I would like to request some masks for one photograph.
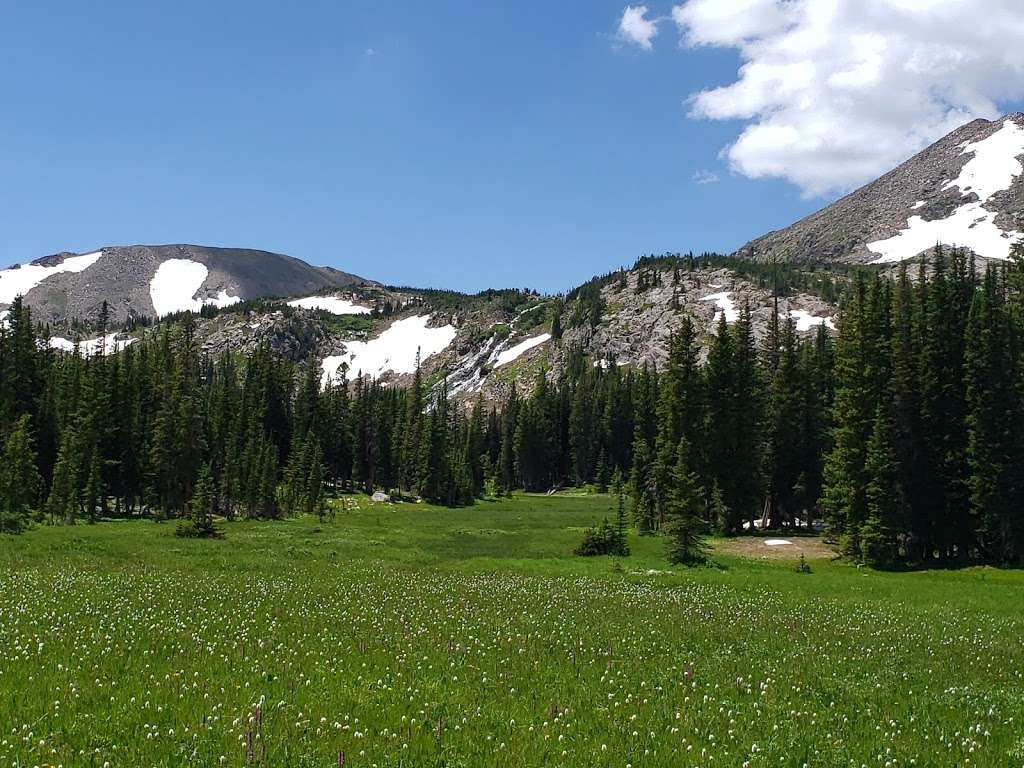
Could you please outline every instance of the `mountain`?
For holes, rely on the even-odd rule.
[[[886,264],[910,259],[940,243],[963,247],[986,259],[1006,259],[1013,243],[1024,237],[1024,113],[1014,113],[994,121],[976,120],[962,126],[880,178],[794,224],[751,241],[735,252],[737,257],[761,260],[792,260],[806,263],[841,262]]]
[[[727,257],[670,255],[642,258],[632,267],[591,279],[566,295],[547,296],[524,290],[490,290],[471,295],[450,291],[392,288],[341,273],[313,268],[294,258],[263,252],[181,246],[133,247],[55,256],[0,273],[0,287],[14,296],[21,285],[45,345],[86,355],[116,351],[155,331],[136,317],[157,315],[177,324],[180,309],[199,313],[194,330],[203,352],[215,359],[226,353],[251,354],[262,347],[292,361],[317,366],[324,381],[361,374],[391,385],[410,382],[418,361],[430,386],[446,381],[449,392],[460,399],[504,400],[512,383],[529,392],[542,370],[556,377],[582,355],[590,365],[664,368],[670,336],[690,317],[705,349],[714,335],[720,317],[733,324],[748,304],[756,336],[763,337],[770,322],[776,285],[780,316],[792,318],[799,333],[816,333],[819,327],[834,328],[836,286],[843,274],[738,261]],[[105,333],[101,333],[95,316],[104,298],[113,310]]]
[[[104,247],[84,254],[63,252],[0,271],[0,310],[6,308],[18,293],[23,295],[38,322],[59,323],[67,319],[91,319],[97,316],[103,301],[107,300],[112,320],[118,323],[133,317],[155,317],[189,309],[197,311],[205,305],[225,306],[245,300],[270,296],[292,296],[318,293],[330,288],[369,284],[364,279],[335,269],[315,267],[291,256],[258,250],[185,245],[133,246]]]

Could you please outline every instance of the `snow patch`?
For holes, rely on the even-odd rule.
[[[793,543],[791,541],[783,539],[766,539],[764,542],[765,545],[770,547],[791,545]]]
[[[349,373],[356,374],[360,372],[365,376],[376,378],[389,371],[398,374],[415,373],[417,350],[422,361],[444,350],[456,336],[456,329],[450,325],[434,328],[428,328],[429,315],[419,315],[396,321],[377,338],[365,342],[355,341],[346,343],[346,351],[341,355],[326,357],[321,365],[324,384],[339,374],[342,363],[347,363]]]
[[[216,297],[201,300],[195,298],[195,294],[201,289],[209,274],[209,269],[204,264],[188,259],[168,259],[160,264],[150,283],[150,296],[155,311],[158,317],[181,311],[199,312],[205,304],[221,308],[239,303],[242,299],[238,296],[232,296],[225,290],[220,290]]]
[[[103,254],[102,250],[89,253],[65,258],[60,264],[49,266],[29,264],[0,271],[0,303],[11,304],[17,296],[26,294],[46,279],[54,275],[66,272],[77,273],[81,272],[93,265]]]
[[[794,320],[796,324],[796,329],[798,332],[807,331],[819,325],[823,325],[829,329],[835,331],[836,327],[832,318],[827,316],[821,317],[812,315],[804,310],[789,310],[789,314]]]
[[[1022,236],[1021,232],[1001,230],[995,223],[996,213],[983,207],[995,194],[1009,188],[1015,178],[1024,173],[1024,166],[1018,158],[1024,151],[1024,129],[1011,120],[1006,120],[1001,128],[987,138],[963,145],[962,154],[973,154],[956,179],[947,182],[942,189],[958,188],[963,195],[974,193],[980,199],[961,205],[944,219],[926,221],[920,216],[909,216],[906,227],[893,237],[868,243],[866,248],[880,255],[873,264],[898,262],[914,257],[938,243],[965,247],[986,258],[1006,260],[1015,239]]]
[[[713,319],[713,323],[717,323],[719,319],[720,314],[724,313],[725,319],[728,324],[739,320],[739,313],[734,303],[730,297],[730,291],[722,291],[724,292],[715,293],[702,298],[701,301],[714,301],[718,309]]]
[[[194,297],[208,276],[208,270],[205,265],[189,259],[169,259],[160,264],[150,284],[150,293],[155,312],[159,317],[179,311],[200,311],[203,303]]]
[[[551,333],[543,333],[535,337],[527,339],[514,346],[500,352],[497,356],[494,363],[494,367],[497,368],[512,362],[526,352],[535,347],[548,341],[551,337]]]
[[[292,300],[287,302],[288,306],[296,307],[314,310],[322,310],[337,315],[368,314],[372,312],[371,308],[356,304],[349,300],[334,296],[311,296]]]
[[[216,297],[205,299],[203,303],[206,304],[215,306],[218,308],[222,308],[234,305],[241,301],[241,297],[235,296],[230,296],[226,290],[221,290]]]
[[[130,337],[118,340],[119,332],[114,332],[104,336],[86,340],[81,340],[78,344],[79,354],[84,357],[90,357],[99,354],[102,349],[107,353],[116,353],[138,340]],[[48,339],[48,346],[52,349],[56,349],[72,353],[75,349],[75,342],[62,337],[55,336]]]
[[[507,348],[508,339],[498,342],[496,336],[492,336],[482,350],[464,360],[458,369],[448,376],[447,380],[449,384],[451,394],[462,392],[475,392],[481,390],[487,375],[481,372],[486,368],[495,369],[513,361],[529,350],[550,340],[551,333],[544,333]]]
[[[8,325],[7,317],[10,315],[9,310],[2,310],[0,313],[0,328],[6,328]]]

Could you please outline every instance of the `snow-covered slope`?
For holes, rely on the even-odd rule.
[[[32,263],[0,271],[0,304],[10,304],[19,295],[25,295],[49,278],[62,273],[81,273],[95,264],[103,254],[102,250],[76,256],[68,256],[58,263],[48,264]]]
[[[356,304],[350,300],[335,296],[311,296],[295,299],[287,302],[289,306],[308,309],[321,310],[337,315],[368,314],[372,312],[372,308]]]
[[[927,220],[920,215],[909,216],[906,227],[892,238],[867,243],[868,250],[881,255],[873,263],[897,262],[911,258],[940,242],[965,247],[988,259],[1008,259],[1011,244],[1022,235],[1015,229],[1004,230],[995,224],[998,210],[985,207],[997,193],[1006,191],[1024,171],[1019,157],[1024,154],[1024,128],[1008,118],[999,130],[983,139],[965,144],[961,153],[971,157],[961,170],[959,176],[943,185],[943,190],[957,189],[966,200],[945,217]],[[924,200],[915,202],[915,210],[925,206]]]
[[[249,249],[217,248],[191,245],[111,246],[86,254],[60,253],[17,267],[0,271],[0,310],[5,308],[21,293],[38,321],[59,325],[67,318],[95,319],[106,300],[112,322],[120,322],[132,316],[161,316],[181,310],[199,310],[203,305],[226,306],[243,300],[270,297],[311,296],[329,289],[371,284],[366,281],[335,269],[314,267],[290,256]]]
[[[804,310],[794,309],[789,309],[788,315],[793,319],[798,332],[806,332],[820,325],[823,325],[830,330],[836,330],[834,319],[830,316],[816,316]]]
[[[807,262],[839,261],[886,264],[913,258],[940,243],[967,248],[982,258],[1006,260],[1014,243],[1024,239],[1024,113],[1015,113],[995,121],[977,120],[966,124],[875,181],[786,228],[765,235],[741,247],[736,255],[765,261],[774,259]]]
[[[498,368],[511,363],[530,350],[540,345],[545,343],[551,339],[551,333],[544,333],[527,339],[506,349],[503,349],[496,354],[493,365]]]
[[[733,300],[731,299],[729,291],[723,291],[703,297],[700,301],[713,301],[718,309],[712,321],[716,325],[719,321],[720,315],[724,313],[725,319],[727,323],[732,323],[739,319],[739,313]]]
[[[416,315],[396,321],[376,338],[366,341],[354,341],[346,343],[344,354],[325,357],[322,363],[323,380],[328,382],[343,373],[343,364],[347,365],[347,376],[353,377],[359,374],[376,378],[388,373],[399,374],[415,373],[417,354],[422,362],[445,349],[455,339],[456,331],[454,326],[428,327],[430,315]]]
[[[100,353],[111,354],[124,349],[138,340],[133,337],[122,337],[120,333],[114,332],[105,336],[82,340],[78,344],[78,353],[84,357],[90,357]],[[57,349],[67,352],[74,352],[76,345],[73,340],[53,335],[48,341],[48,346],[53,349]]]

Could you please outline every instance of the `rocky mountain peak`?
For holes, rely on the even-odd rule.
[[[980,119],[965,124],[883,176],[785,229],[771,232],[741,247],[735,255],[760,260],[776,259],[815,262],[894,263],[915,257],[940,243],[967,248],[985,259],[1006,259],[1013,244],[1024,238],[1024,113],[1016,112],[992,121]]]

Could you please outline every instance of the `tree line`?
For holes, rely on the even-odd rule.
[[[910,275],[904,266],[895,278],[857,273],[842,302],[837,334],[798,335],[793,320],[776,311],[758,342],[748,305],[731,325],[722,316],[709,336],[685,316],[671,337],[664,370],[593,363],[580,349],[567,350],[557,378],[542,370],[527,392],[512,384],[502,403],[459,403],[449,397],[442,375],[434,385],[418,371],[409,387],[387,387],[367,379],[322,383],[316,365],[299,366],[262,347],[246,360],[230,353],[212,361],[197,346],[192,317],[160,327],[118,354],[86,358],[39,347],[28,308],[16,300],[0,338],[0,431],[5,452],[0,477],[0,527],[14,531],[33,519],[58,523],[118,514],[188,519],[202,533],[214,516],[256,518],[325,513],[331,491],[385,489],[448,505],[469,504],[482,496],[592,484],[602,491],[621,487],[629,500],[614,523],[594,531],[584,550],[624,552],[623,522],[643,534],[668,533],[678,563],[700,557],[700,534],[711,529],[729,536],[758,528],[808,528],[822,517],[846,553],[879,567],[968,562],[1020,564],[1024,555],[1024,371],[1024,272],[1018,260],[979,272],[970,256],[939,248]]]

